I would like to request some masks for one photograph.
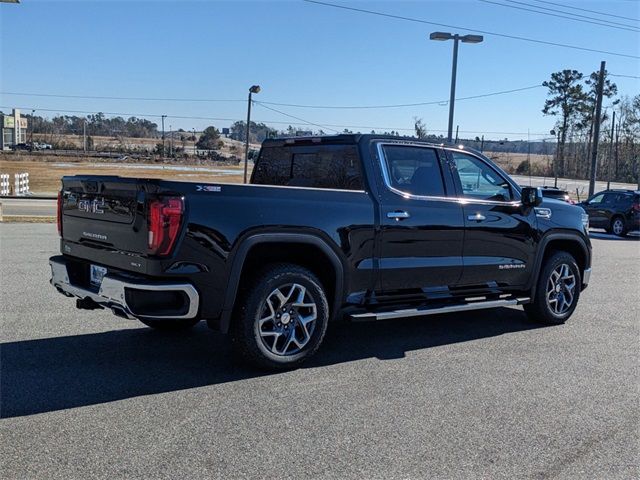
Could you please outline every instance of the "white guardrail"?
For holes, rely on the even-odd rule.
[[[10,174],[0,174],[0,196],[8,196],[12,194],[16,196],[23,196],[30,195],[29,178],[29,173],[18,173],[14,175],[13,193],[11,191]]]
[[[0,196],[8,196],[10,193],[10,175],[8,174],[0,174]]]

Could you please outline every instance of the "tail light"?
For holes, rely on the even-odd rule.
[[[62,237],[63,232],[62,228],[63,206],[63,196],[61,191],[58,192],[57,203],[57,226],[58,232],[60,237]]]
[[[640,212],[640,203],[638,202],[634,203],[633,202],[632,209],[635,212]]]
[[[165,197],[165,198],[153,200],[149,205],[148,226],[148,245],[149,253],[153,255],[165,256],[170,253],[175,243],[180,230],[184,209],[184,204],[182,198],[176,197]]]

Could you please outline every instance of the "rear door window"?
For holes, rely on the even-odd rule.
[[[321,145],[313,146],[269,147],[262,150],[251,182],[255,184],[335,189],[350,190],[360,190],[364,188],[357,147],[353,145]]]
[[[439,160],[435,148],[400,145],[384,145],[383,149],[389,186],[398,191],[418,196],[445,196],[445,189]]]
[[[606,194],[605,194],[603,199],[602,204],[606,206],[611,206],[615,204],[618,197],[620,197],[616,194],[612,193],[608,193]]]

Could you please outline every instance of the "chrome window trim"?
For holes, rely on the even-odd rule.
[[[402,191],[392,186],[390,181],[386,159],[383,148],[385,145],[418,147],[419,148],[429,148],[435,150],[440,148],[444,150],[441,145],[436,145],[406,142],[389,142],[383,141],[376,144],[379,159],[379,165],[381,169],[384,183],[386,188],[393,193],[404,198],[425,201],[436,201],[453,202],[462,204],[495,205],[519,206],[521,201],[512,201],[506,202],[490,200],[473,199],[465,197],[451,196],[442,197],[440,196],[427,196],[417,195]],[[454,150],[470,155],[472,153],[455,149]],[[484,162],[480,157],[473,156]],[[507,182],[511,185],[513,183]]]
[[[478,160],[487,166],[508,183],[514,192],[520,194],[521,190],[519,186],[513,180],[509,175],[497,166],[488,163],[486,159],[472,152],[457,148],[445,147],[444,150],[450,153],[456,152],[470,156]],[[485,200],[474,200],[474,202],[488,202],[492,204],[507,205],[517,205],[521,204],[521,199],[519,200],[513,200],[505,202],[501,201]],[[459,197],[462,198],[467,199],[467,197]]]

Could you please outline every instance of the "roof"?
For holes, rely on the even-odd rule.
[[[339,144],[354,145],[364,140],[376,140],[417,143],[432,146],[440,147],[445,146],[456,147],[459,145],[449,144],[444,142],[440,143],[419,139],[414,137],[377,134],[339,134],[337,135],[325,135],[290,137],[281,137],[264,140],[262,145],[266,147],[289,145],[324,144]],[[471,148],[465,147],[465,149],[473,151]]]

